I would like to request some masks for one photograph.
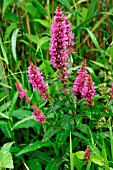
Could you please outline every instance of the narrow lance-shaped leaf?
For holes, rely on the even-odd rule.
[[[98,50],[101,54],[102,55],[103,55],[102,51],[95,36],[88,28],[85,28],[88,32],[91,38],[91,39]]]
[[[0,44],[1,48],[4,58],[1,58],[6,62],[7,66],[9,64],[8,61],[6,53],[6,50],[4,48],[3,43],[0,37]]]
[[[2,19],[4,16],[4,14],[7,8],[14,0],[3,0],[3,4],[2,15]]]
[[[19,30],[19,28],[15,30],[14,31],[12,35],[11,44],[12,53],[15,61],[17,61],[16,49],[16,45],[17,37]]]

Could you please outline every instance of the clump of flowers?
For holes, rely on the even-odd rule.
[[[16,88],[18,91],[19,97],[21,98],[25,98],[25,101],[26,103],[30,101],[30,99],[27,95],[27,93],[26,95],[27,90],[25,90],[21,87],[23,86],[17,82],[14,84],[16,84]]]
[[[38,107],[34,104],[33,105],[33,114],[35,117],[37,122],[39,122],[43,124],[45,120],[45,116]]]
[[[63,76],[60,76],[60,80],[63,81],[68,77],[68,75],[66,71],[67,70],[66,67],[68,66],[67,59],[69,56],[73,51],[73,49],[68,47],[75,45],[74,44],[74,42],[72,41],[74,37],[71,31],[70,32],[71,26],[71,25],[66,16],[64,16],[60,7],[60,5],[59,4],[55,12],[54,21],[51,27],[51,31],[52,31],[51,35],[51,39],[50,52],[51,58],[50,60],[54,68],[58,69],[58,72]]]
[[[86,159],[86,163],[87,165],[90,159],[91,154],[91,150],[90,147],[87,147],[85,151],[85,154],[82,156]]]
[[[113,82],[111,83],[111,87],[110,96],[109,96],[112,100],[113,98]]]
[[[44,79],[42,75],[40,74],[43,74],[39,71],[38,67],[36,67],[31,61],[30,63],[30,67],[29,65],[28,70],[29,82],[33,85],[33,89],[36,90],[37,89],[40,95],[41,93],[43,100],[44,100],[48,99],[49,95],[47,92],[48,88],[48,85],[44,83]]]
[[[74,86],[72,90],[75,96],[79,93],[81,94],[84,87],[84,84],[86,80],[86,76],[88,75],[87,71],[85,67],[86,67],[86,61],[85,59],[82,63],[81,68],[77,71],[78,75],[78,76],[74,82]]]
[[[91,75],[88,74],[88,78],[87,76],[85,83],[84,84],[83,90],[82,88],[82,93],[81,93],[84,98],[88,101],[92,101],[93,98],[95,93],[94,85],[94,81],[93,83]]]
[[[85,67],[86,67],[86,61],[85,59],[82,63],[81,67],[78,71],[77,74],[78,72],[78,76],[74,82],[74,86],[72,90],[75,96],[80,95],[80,97],[84,97],[87,101],[92,101],[93,98],[95,93],[94,86],[94,82],[92,80],[91,75],[89,75]]]

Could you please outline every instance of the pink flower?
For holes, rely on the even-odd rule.
[[[58,73],[60,76],[59,75],[59,80],[65,83],[67,78],[68,78],[69,72],[69,71],[64,68],[62,69],[58,69]]]
[[[55,12],[54,21],[51,27],[51,39],[50,52],[51,58],[50,60],[54,68],[59,69],[66,70],[67,65],[68,67],[67,59],[69,56],[73,51],[73,49],[69,47],[74,45],[74,42],[72,41],[74,37],[71,31],[70,32],[71,26],[71,25],[66,16],[64,16],[60,7],[60,5],[59,4]],[[65,75],[61,76],[60,75],[60,80],[63,81],[65,81]]]
[[[91,150],[90,147],[87,147],[86,151],[85,149],[85,155],[84,153],[83,157],[86,158],[86,163],[87,165],[90,159],[91,154]]]
[[[84,98],[88,101],[92,101],[93,98],[95,93],[94,85],[94,81],[93,83],[91,75],[87,75],[89,76],[87,77],[85,82],[84,85],[83,90],[82,88],[82,93],[81,93]]]
[[[86,67],[86,61],[85,59],[82,63],[81,67],[78,71],[77,74],[78,72],[78,76],[74,82],[74,86],[72,90],[75,96],[78,94],[76,93],[80,93],[81,94],[84,87],[84,82],[85,84],[87,74],[88,74],[85,67]]]
[[[19,96],[20,98],[24,98],[26,95],[26,90],[23,89],[21,83],[20,85],[17,81],[16,83],[16,88],[18,91]]]
[[[26,103],[30,102],[30,98],[27,96],[25,96],[25,101]]]
[[[91,102],[93,98],[95,93],[94,85],[94,81],[93,83],[91,75],[89,75],[85,67],[86,67],[86,61],[85,59],[82,63],[82,65],[80,69],[79,69],[77,73],[78,73],[78,76],[74,82],[74,86],[72,90],[75,96],[79,95],[78,94],[82,95],[79,97],[83,97],[89,102],[90,100]]]
[[[45,115],[40,111],[42,110],[38,110],[40,109],[34,104],[33,105],[33,111],[34,109],[33,114],[35,116],[36,120],[37,121],[43,124],[45,120]]]
[[[113,98],[113,82],[111,83],[111,87],[110,96],[109,96],[112,100]]]
[[[47,92],[48,88],[48,85],[44,83],[44,79],[39,70],[38,67],[37,67],[31,62],[30,61],[30,66],[28,67],[28,71],[29,81],[33,86],[33,88],[38,90],[39,94],[41,94],[43,99],[45,100],[48,99],[49,95]]]

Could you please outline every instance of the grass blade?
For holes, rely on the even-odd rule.
[[[19,29],[18,27],[16,30],[15,29],[12,35],[11,44],[12,49],[11,47],[12,50],[12,53],[15,61],[17,61],[16,50],[16,45],[17,37],[19,30]]]

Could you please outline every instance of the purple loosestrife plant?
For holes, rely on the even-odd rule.
[[[84,86],[82,90],[82,95],[86,100],[90,102],[90,100],[91,102],[93,98],[95,93],[94,84],[94,82],[92,80],[91,74],[90,76],[89,73],[84,84]]]
[[[51,38],[50,53],[51,57],[50,61],[51,61],[53,67],[57,69],[58,69],[59,74],[61,75],[59,79],[62,81],[65,81],[68,76],[69,72],[67,75],[66,69],[67,71],[66,67],[68,66],[67,59],[69,56],[73,51],[73,49],[69,47],[74,45],[74,42],[72,41],[74,37],[71,31],[70,32],[71,26],[71,25],[66,16],[64,16],[60,7],[60,5],[59,4],[55,12],[54,21],[51,27]],[[64,70],[66,71],[63,71]]]
[[[34,104],[32,105],[33,109],[33,114],[35,117],[37,122],[39,122],[43,124],[45,120],[45,115],[40,111],[42,110],[38,110],[40,109]]]
[[[25,98],[25,101],[26,103],[30,101],[30,99],[27,95],[27,93],[26,95],[27,90],[25,90],[21,87],[23,86],[17,82],[14,84],[16,84],[16,88],[18,92],[20,98]]]
[[[44,79],[42,75],[41,74],[41,73],[38,68],[39,67],[36,67],[31,61],[30,63],[30,67],[29,65],[28,70],[29,82],[33,85],[33,89],[36,90],[37,89],[40,95],[41,93],[43,100],[44,100],[48,99],[49,95],[47,92],[48,88],[48,85],[44,83]]]
[[[87,147],[85,151],[85,154],[82,156],[86,159],[86,163],[87,165],[90,159],[91,154],[91,150],[90,147]]]
[[[78,72],[78,76],[74,82],[74,86],[72,90],[75,96],[78,96],[76,95],[81,94],[84,87],[84,82],[85,84],[87,73],[88,75],[86,68],[85,69],[86,65],[86,61],[85,59],[82,63],[81,67],[78,71],[77,74]]]
[[[92,80],[92,78],[90,74],[88,74],[88,78],[87,76],[85,83],[84,82],[84,86],[82,90],[82,95],[86,100],[90,102],[90,100],[91,102],[95,94],[94,83]]]
[[[93,98],[95,93],[94,85],[94,81],[93,83],[91,75],[89,75],[85,67],[86,67],[86,61],[85,59],[82,63],[82,65],[80,69],[79,69],[77,73],[78,73],[78,76],[74,82],[74,86],[72,90],[75,96],[77,97],[79,93],[81,96],[79,97],[84,97],[84,100],[85,98],[88,102],[92,101]]]
[[[20,85],[17,81],[16,83],[16,88],[18,91],[19,96],[20,98],[24,98],[26,95],[26,90],[23,89],[21,83]]]

